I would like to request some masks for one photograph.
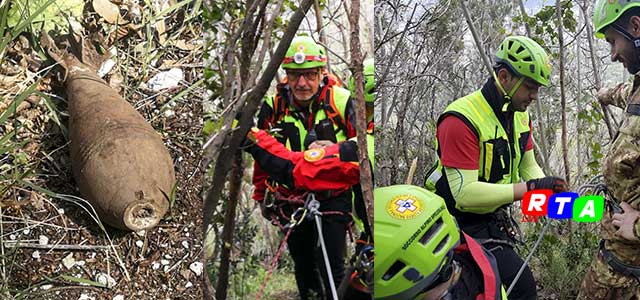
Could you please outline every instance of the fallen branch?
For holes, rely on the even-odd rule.
[[[48,244],[44,245],[35,243],[27,243],[16,241],[4,241],[3,246],[9,248],[25,248],[34,249],[57,250],[64,250],[62,251],[70,250],[84,250],[82,251],[91,250],[107,250],[111,248],[110,246],[102,245],[82,245],[60,244]]]

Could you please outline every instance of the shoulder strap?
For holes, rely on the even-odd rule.
[[[346,120],[336,105],[334,97],[333,89],[331,89],[327,86],[324,86],[320,96],[323,100],[323,108],[327,116],[332,122],[336,126],[345,133],[347,132]]]
[[[271,123],[274,124],[282,120],[287,113],[287,101],[286,97],[287,93],[287,89],[285,88],[284,84],[278,84],[276,87],[276,94],[274,98],[273,108],[273,112],[272,116]]]
[[[501,281],[498,275],[497,268],[497,264],[495,258],[490,252],[484,250],[484,248],[475,240],[462,231],[461,232],[464,237],[465,243],[475,262],[480,268],[482,272],[484,283],[484,292],[486,300],[502,300],[501,289]]]

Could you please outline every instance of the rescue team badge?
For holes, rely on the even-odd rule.
[[[309,162],[312,162],[317,161],[321,159],[325,156],[325,150],[321,148],[317,148],[319,149],[314,149],[308,150],[304,152],[304,159]]]
[[[386,206],[386,210],[388,214],[395,218],[405,220],[411,219],[419,215],[423,212],[424,208],[423,203],[416,197],[412,195],[398,195],[390,200]]]

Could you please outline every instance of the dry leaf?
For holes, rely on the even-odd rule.
[[[115,24],[119,23],[121,24],[125,23],[119,12],[119,7],[108,0],[93,0],[93,6],[94,10],[110,24]]]
[[[159,19],[155,24],[155,28],[158,34],[159,42],[162,45],[164,45],[166,40],[167,33],[166,32],[166,28],[165,24],[164,19]]]
[[[186,43],[185,40],[178,40],[173,42],[170,44],[182,50],[189,51],[191,51],[195,49],[195,45],[194,45],[190,43]]]

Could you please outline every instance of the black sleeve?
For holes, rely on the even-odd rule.
[[[353,137],[356,136],[356,123],[355,114],[356,116],[354,104],[355,99],[350,97],[347,102],[345,108],[345,112],[344,116],[346,124],[346,131],[345,133],[349,139]]]
[[[356,142],[351,140],[349,141],[343,142],[339,144],[339,150],[340,160],[342,161],[353,162],[357,162],[358,160],[358,147]]]
[[[268,124],[270,121],[271,117],[273,114],[273,110],[267,103],[268,99],[263,102],[259,112],[258,117],[257,127],[261,129],[268,129]]]

